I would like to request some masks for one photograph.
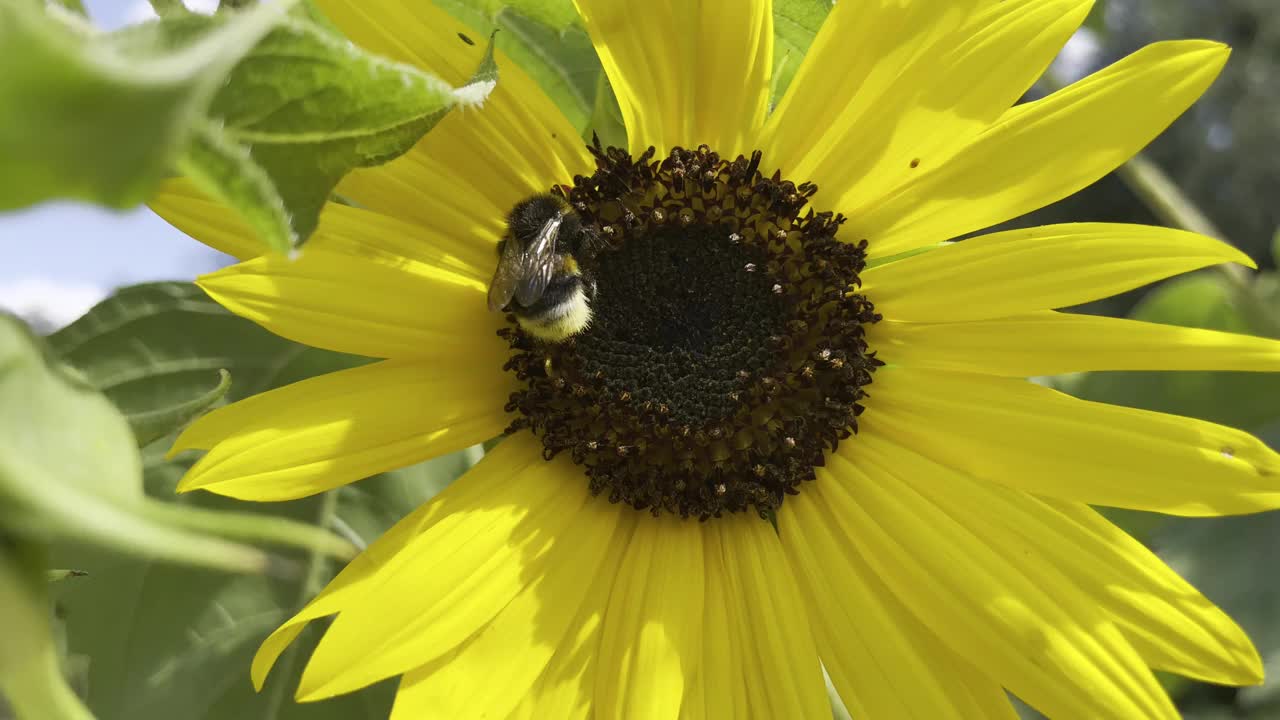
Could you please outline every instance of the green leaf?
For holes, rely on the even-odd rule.
[[[339,490],[339,520],[342,524],[341,533],[353,542],[375,538],[401,518],[432,498],[460,476],[483,456],[483,450],[477,447],[408,467],[382,474]]]
[[[465,7],[472,11],[486,16],[495,21],[505,10],[510,9],[536,22],[555,30],[564,30],[571,26],[580,25],[580,18],[572,0],[454,0],[453,5]]]
[[[202,123],[179,167],[204,191],[238,209],[272,251],[286,251],[311,234],[317,224],[320,210],[341,178],[352,169],[383,164],[405,153],[454,106],[481,104],[498,80],[491,49],[477,48],[477,72],[469,84],[457,89],[432,74],[361,51],[339,36],[311,22],[293,16],[281,23],[238,63],[211,104],[209,122]],[[161,24],[161,30],[174,36],[207,34],[239,14],[208,16],[192,15]]]
[[[602,71],[599,75],[595,102],[586,135],[590,136],[593,132],[605,147],[628,147],[627,131],[616,96],[605,74]]]
[[[772,104],[776,104],[785,93],[801,64],[817,32],[834,4],[833,0],[774,0],[774,33],[775,37],[773,77],[770,96]]]
[[[176,399],[168,406],[147,410],[142,410],[126,414],[126,418],[132,429],[139,446],[145,445],[171,432],[201,414],[225,396],[231,385],[231,375],[224,369],[220,369],[218,374],[219,380],[214,387],[189,399]]]
[[[596,88],[603,71],[589,37],[578,23],[576,13],[569,2],[502,2],[498,0],[435,0],[437,5],[481,35],[488,35],[497,30],[496,44],[518,67],[532,78],[560,109],[572,125],[580,130],[588,129],[593,109],[598,97]],[[572,22],[566,22],[566,7]]]
[[[195,122],[186,151],[177,163],[178,169],[205,193],[236,209],[258,238],[275,251],[284,251],[293,246],[297,238],[286,203],[268,172],[255,162],[249,149],[232,141],[222,129],[209,120]]]
[[[102,720],[217,720],[246,717],[273,720],[385,720],[395,682],[322,703],[298,705],[291,700],[304,662],[318,635],[310,629],[281,660],[261,694],[254,694],[246,670],[255,648],[268,633],[305,603],[338,567],[319,555],[294,556],[305,570],[289,577],[224,575],[185,567],[162,565],[81,546],[58,545],[53,562],[89,571],[84,581],[53,586],[66,617],[69,651],[89,657],[89,703]],[[226,399],[236,399],[323,373],[354,367],[369,359],[312,349],[287,341],[221,308],[190,283],[157,283],[124,288],[50,339],[53,348],[112,399],[135,408],[171,405],[171,397],[190,397],[216,369],[228,368],[236,379]],[[384,474],[335,491],[333,516],[324,512],[328,498],[308,498],[286,503],[248,504],[202,492],[174,496],[175,484],[197,454],[187,453],[172,461],[165,459],[166,438],[142,449],[146,492],[164,501],[165,512],[200,512],[204,517],[221,518],[233,508],[240,515],[269,513],[333,529],[356,546],[364,546],[441,489],[472,464],[479,453],[473,450]]]
[[[184,4],[182,0],[147,0],[156,14],[162,18],[175,15],[185,15],[191,13]]]
[[[130,428],[119,412],[78,373],[57,363],[42,347],[42,342],[13,317],[0,315],[0,532],[37,541],[60,539],[101,545],[121,552],[152,556],[169,561],[237,571],[261,572],[271,567],[270,558],[259,550],[215,537],[218,529],[207,516],[161,512],[143,495],[140,458]],[[255,519],[253,526],[231,516],[231,528],[223,534],[291,544],[334,554],[348,554],[349,546],[326,533],[279,519]]]
[[[303,578],[284,579],[257,575],[226,575],[110,555],[95,548],[57,548],[54,558],[61,563],[72,558],[91,573],[81,582],[53,588],[64,615],[69,651],[89,657],[88,702],[100,720],[222,720],[227,718],[385,720],[389,713],[389,687],[372,694],[364,692],[330,702],[296,707],[292,699],[293,687],[282,686],[280,677],[272,677],[263,695],[255,694],[248,678],[249,662],[259,642],[294,611],[302,595]],[[313,635],[301,641],[314,646]],[[334,568],[323,565],[326,578]]]
[[[82,0],[46,0],[51,4],[55,4],[59,7],[82,18],[87,18],[87,12],[83,4]]]
[[[250,49],[288,9],[289,2],[270,3],[238,15],[214,31],[180,47],[129,47],[115,38],[97,35],[65,11],[43,12],[39,2],[23,0],[0,3],[0,108],[0,153],[6,168],[0,175],[0,210],[16,208],[63,196],[121,208],[137,205],[150,196],[186,143],[190,124],[200,117],[238,58]]]
[[[17,720],[94,720],[92,716],[68,686],[62,675],[57,644],[52,631],[45,579],[42,575],[41,552],[31,552],[32,548],[0,539],[0,628],[5,629],[0,648],[0,714],[4,712],[4,699],[12,704]]]
[[[267,720],[386,720],[395,681],[321,703],[298,705],[291,699],[305,662],[319,637],[318,628],[309,629],[281,658],[261,694],[254,694],[246,671],[254,651],[267,634],[300,608],[338,568],[322,558],[307,559],[309,571],[289,578],[228,576],[183,567],[154,565],[141,559],[117,557],[78,548],[59,548],[53,560],[83,568],[91,573],[83,582],[55,587],[66,620],[70,652],[89,656],[89,702],[101,720],[222,720],[226,718],[263,718]],[[478,455],[472,450],[384,474],[337,490],[336,509],[329,526],[362,547],[448,484]],[[148,492],[170,499],[173,508],[198,508],[211,513],[246,504],[206,493],[172,496],[173,486],[190,461],[166,462],[157,443],[144,452]],[[251,506],[252,511],[277,513],[301,521],[319,522],[325,516],[326,498]]]
[[[224,400],[232,401],[317,374],[366,364],[370,359],[311,348],[284,339],[223,309],[192,283],[164,282],[123,287],[76,321],[47,338],[51,349],[61,360],[77,368],[89,382],[126,413],[143,413],[175,406],[207,393],[211,379],[223,369],[235,379]]]

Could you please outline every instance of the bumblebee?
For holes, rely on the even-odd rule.
[[[561,342],[585,329],[591,320],[590,302],[595,298],[595,281],[578,260],[595,249],[595,233],[583,224],[564,199],[547,193],[523,200],[510,211],[507,220],[507,232],[498,246],[499,261],[488,291],[488,307],[493,312],[512,312],[522,328],[535,337],[547,342]]]

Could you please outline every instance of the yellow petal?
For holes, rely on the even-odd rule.
[[[948,322],[1003,317],[1031,311],[1065,307],[1105,297],[1184,272],[1230,261],[1255,266],[1248,256],[1226,243],[1194,233],[1151,226],[1099,223],[1075,223],[1014,230],[978,237],[868,270],[863,274],[864,289],[878,311],[893,320]]]
[[[1101,583],[1108,599],[1108,610],[1146,662],[1156,668],[1218,683],[1247,685],[1261,683],[1264,671],[1256,650],[1242,629],[1224,613],[1143,545],[1088,506],[1046,498],[1044,505],[1057,511],[1070,528],[1080,535],[1092,558],[1087,567],[1080,566],[1081,574]]]
[[[751,715],[770,718],[819,718],[830,711],[816,646],[807,619],[807,612],[772,525],[753,515],[715,519],[706,523],[708,533],[718,533],[727,606],[718,609],[736,618],[734,638]],[[723,665],[733,661],[708,655],[705,661]],[[720,667],[702,667],[704,677],[723,671]]]
[[[720,533],[709,522],[704,529],[704,552],[705,606],[702,624],[703,650],[698,673],[681,709],[682,720],[747,717],[749,713],[743,664],[745,637],[739,630],[739,613],[735,612],[740,598],[734,595],[730,583],[726,560],[735,547],[732,543],[724,547]]]
[[[787,498],[778,514],[779,532],[789,565],[794,569],[812,619],[823,663],[852,716],[862,718],[1017,718],[1000,684],[989,678],[962,656],[952,651],[910,613],[837,531],[849,519],[833,516],[831,508],[815,500],[808,485],[796,496]]]
[[[606,596],[596,585],[617,566],[634,523],[635,513],[597,498],[574,511],[571,523],[541,542],[549,543],[541,575],[527,564],[525,570],[533,580],[482,630],[459,649],[405,675],[397,694],[392,719],[423,720],[434,717],[443,720],[465,717],[508,718],[540,678],[560,646],[597,620]],[[440,620],[431,621],[431,627],[421,627],[412,603],[390,609],[391,618],[378,618],[376,624],[385,635],[411,635],[401,642],[411,645],[438,636]],[[586,494],[580,470],[567,462],[555,463],[564,476],[540,480],[578,486]],[[380,592],[396,596],[405,582],[393,579],[380,587]],[[396,622],[405,623],[405,630],[392,632]],[[388,611],[371,606],[367,612],[378,614]],[[355,621],[359,627],[368,628],[371,623]],[[582,582],[584,576],[594,579],[589,585]],[[471,603],[470,595],[462,604]]]
[[[281,256],[264,256],[201,277],[196,283],[223,306],[286,338],[311,346],[372,357],[434,358],[468,353],[477,367],[500,367],[510,353],[495,332],[504,324],[501,316],[488,311],[485,298],[486,284],[478,279],[407,259],[393,260],[377,256],[357,256],[318,247],[303,249],[295,260]]]
[[[532,465],[542,464],[540,444],[531,436],[521,435],[512,437],[496,446],[482,461],[433,499],[396,524],[345,567],[317,597],[264,641],[253,659],[251,674],[255,687],[261,689],[268,673],[282,652],[300,633],[310,621],[338,613],[367,597],[380,576],[413,571],[412,564],[432,548],[432,542],[446,532],[453,532],[470,517],[470,527],[483,527],[477,523],[502,512],[496,501],[505,487]],[[544,493],[550,489],[546,483],[517,483],[505,499],[511,502],[542,503],[548,499]],[[507,515],[518,513],[518,508],[507,507]]]
[[[589,499],[584,479],[567,477],[568,473],[577,474],[567,460],[554,464],[536,461],[517,474],[509,474],[502,458],[527,458],[532,442],[513,443],[513,448],[479,470],[484,482],[495,483],[494,476],[505,476],[505,481],[491,485],[489,495],[470,506],[452,511],[400,551],[403,572],[379,572],[366,583],[364,595],[343,607],[317,647],[301,679],[297,697],[306,702],[349,692],[430,663],[457,649],[452,659],[461,660],[481,640],[477,636],[530,586],[547,575],[557,558],[566,559],[567,545],[585,538],[570,531]],[[571,617],[581,592],[570,597],[542,598],[543,603],[556,602],[571,606],[567,614]],[[611,533],[601,524],[590,538],[597,542]],[[464,676],[473,692],[477,686],[474,672]],[[542,639],[550,645],[561,638],[548,636]],[[527,629],[536,633],[539,625]]]
[[[477,371],[464,356],[447,365],[402,361],[388,361],[323,375],[250,397],[202,416],[181,434],[170,453],[193,448],[210,450],[188,472],[179,485],[179,492],[202,489],[233,497],[262,501],[286,500],[315,494],[382,472],[453,452],[499,435],[511,419],[502,409],[516,382],[501,375],[497,368]]]
[[[1226,615],[1143,546],[1083,504],[1058,501],[1043,501],[1023,492],[976,480],[930,461],[916,453],[879,436],[868,434],[844,452],[844,458],[893,468],[894,473],[961,521],[981,518],[984,540],[1012,562],[1038,566],[1029,572],[1050,568],[1063,575],[1054,593],[1081,594],[1080,602],[1098,605],[1124,633],[1148,665],[1219,683],[1250,684],[1262,681],[1261,661],[1243,631]]]
[[[909,179],[944,163],[1012,106],[1040,75],[1087,15],[1093,0],[1014,0],[984,4],[965,22],[919,54],[907,69],[876,98],[859,91],[842,111],[838,122],[826,130],[795,171],[795,179],[812,179],[826,191],[824,204],[854,217]]]
[[[1091,504],[1132,508],[1179,515],[1203,516],[1256,512],[1280,506],[1280,457],[1249,433],[1194,419],[1079,400],[1023,380],[931,370],[885,367],[876,373],[860,428],[889,437],[933,460],[977,478],[1042,495]]]
[[[640,518],[634,535],[619,568],[604,621],[596,673],[595,699],[597,716],[645,720],[670,720],[677,717],[687,688],[691,687],[702,652],[700,623],[704,611],[703,544],[698,523],[666,516]]]
[[[932,498],[913,489],[895,470],[861,459],[856,467],[838,454],[830,457],[830,471],[819,471],[818,480],[803,492],[818,493],[814,500],[829,507],[843,541],[852,545],[896,597],[949,647],[998,679],[1012,692],[1052,718],[1177,718],[1176,710],[1124,636],[1097,606],[1068,590],[1069,582],[1049,566],[1013,561],[985,538],[977,518],[956,519]]]
[[[942,42],[956,31],[978,4],[975,0],[924,0],[917,2],[847,2],[835,4],[823,24],[789,88],[763,129],[759,143],[766,166],[777,168],[797,182],[813,179],[825,192],[842,192],[851,180],[839,172],[831,180],[815,174],[817,161],[830,153],[834,161],[846,152],[855,152],[848,143],[864,144],[875,151],[881,150],[886,137],[865,138],[859,136],[866,113],[882,104],[901,112],[903,101],[898,96],[915,88],[898,86],[906,69],[915,66],[936,70],[940,57],[955,45]],[[881,126],[882,130],[898,118],[890,117]]]
[[[477,239],[463,236],[449,217],[434,217],[430,225],[421,225],[374,212],[330,202],[322,211],[316,231],[307,241],[307,247],[378,258],[391,264],[408,260],[435,266],[485,282],[491,277],[496,258],[490,238]],[[185,178],[166,180],[150,204],[151,208],[174,226],[205,244],[245,261],[261,255],[264,247],[231,208],[203,194]]]
[[[1098,370],[1212,370],[1280,372],[1280,342],[1265,338],[1122,319],[1053,312],[1038,313],[971,322],[917,323],[886,320],[867,328],[868,343],[880,359],[895,365],[1021,377]]]
[[[563,718],[567,720],[588,720],[592,715],[594,703],[595,674],[603,620],[619,567],[634,532],[636,521],[644,519],[624,508],[619,513],[619,527],[610,542],[607,557],[585,585],[586,595],[568,633],[564,634],[546,668],[511,716],[512,720],[540,720],[544,718]],[[583,575],[579,572],[577,582],[582,585]]]
[[[441,218],[463,236],[485,236],[490,244],[501,235],[503,220],[509,208],[525,196],[548,191],[553,184],[571,182],[575,173],[588,173],[593,166],[578,133],[529,76],[500,51],[495,53],[500,79],[482,108],[457,108],[444,117],[410,153],[386,165],[350,174],[338,190],[367,208],[432,227]],[[319,7],[354,43],[397,61],[420,67],[459,87],[469,81],[484,52],[486,40],[430,2],[401,2],[394,0],[318,0]],[[474,44],[465,43],[460,34],[470,37]]]
[[[210,198],[185,178],[171,178],[163,182],[155,195],[148,203],[149,207],[161,217],[179,230],[209,247],[241,260],[247,260],[264,253],[265,245],[231,207]]]
[[[772,2],[768,0],[654,0],[642,3],[607,0],[575,0],[617,97],[634,156],[654,145],[660,160],[674,146],[693,148],[704,142],[729,159],[750,151],[748,145],[764,121],[772,66]]]
[[[1076,192],[1116,168],[1154,138],[1203,93],[1224,65],[1229,51],[1224,45],[1206,41],[1178,41],[1152,44],[1109,67],[1043,99],[1012,108],[992,126],[944,164],[928,169],[892,194],[860,209],[839,208],[851,218],[842,230],[844,238],[871,240],[869,251],[874,257],[885,257],[984,228],[1044,206]]]

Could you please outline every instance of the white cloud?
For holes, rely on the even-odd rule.
[[[0,284],[0,310],[7,310],[25,318],[53,325],[53,329],[59,328],[78,318],[107,295],[106,289],[94,285],[61,283],[44,278],[24,278],[16,281]]]
[[[123,21],[125,25],[141,23],[158,17],[148,0],[135,0],[124,13]]]
[[[157,16],[149,0],[133,0],[124,12],[122,20],[123,24],[136,24],[157,18]],[[183,4],[189,9],[195,12],[205,14],[213,14],[218,8],[219,0],[184,0]]]

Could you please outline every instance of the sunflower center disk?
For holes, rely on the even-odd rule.
[[[600,245],[577,258],[584,274],[597,284],[589,327],[562,343],[541,343],[516,326],[502,330],[515,353],[507,367],[528,385],[512,395],[507,410],[521,413],[508,432],[530,427],[542,440],[547,459],[565,451],[585,470],[591,491],[642,509],[704,519],[749,508],[767,516],[815,472],[826,452],[854,433],[873,370],[881,364],[864,342],[864,326],[880,319],[866,298],[856,292],[865,259],[865,241],[855,245],[835,238],[843,217],[806,208],[817,187],[759,173],[760,153],[726,162],[708,148],[674,149],[666,159],[654,162],[652,149],[636,160],[620,149],[594,147],[598,170],[590,177],[577,176],[573,188],[558,188],[585,225],[599,232]]]

